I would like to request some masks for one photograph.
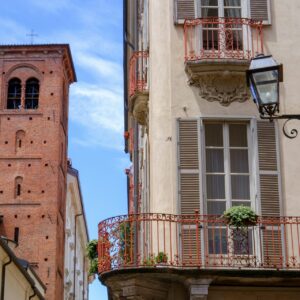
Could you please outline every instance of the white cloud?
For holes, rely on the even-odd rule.
[[[59,32],[37,32],[40,36],[35,40],[39,43],[70,43],[74,62],[77,70],[79,80],[83,80],[71,86],[70,101],[70,119],[81,126],[80,134],[73,140],[80,145],[91,146],[93,145],[123,149],[123,91],[122,80],[123,72],[121,63],[122,49],[120,42],[116,41],[115,37],[107,38],[97,32],[95,27],[91,32],[87,27],[83,26],[80,30],[70,30],[62,28]],[[26,36],[29,33],[30,29],[11,19],[3,17],[0,21],[0,32],[1,40],[6,43],[28,43],[30,38]],[[70,0],[55,1],[50,3],[48,9],[60,9]],[[35,0],[29,0],[36,5],[41,5],[45,1]]]
[[[103,76],[106,80],[109,79],[109,81],[113,81],[117,80],[119,81],[121,79],[120,74],[122,74],[122,69],[120,65],[116,63],[103,58],[94,56],[87,52],[79,52],[74,55],[76,58],[77,65],[81,66],[88,69],[92,73],[97,72],[98,74],[97,75]]]
[[[76,139],[76,142],[82,145],[99,145],[111,148],[116,148],[120,149],[122,146],[123,118],[123,108],[122,103],[123,99],[122,90],[114,89],[116,90],[111,90],[100,88],[96,85],[84,83],[77,83],[71,90],[70,118],[84,127],[86,131],[86,133],[83,139]]]
[[[68,8],[70,9],[71,4],[72,4],[70,0],[48,0],[30,0],[30,3],[35,6],[36,6],[41,9],[45,10],[49,12],[56,13],[60,10],[63,9]]]
[[[6,43],[17,44],[23,43],[26,39],[26,35],[29,34],[29,30],[19,24],[13,20],[8,18],[1,17],[0,20],[1,35],[1,39],[2,43]],[[27,41],[28,43],[29,39],[27,36]]]

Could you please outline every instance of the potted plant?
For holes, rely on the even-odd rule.
[[[159,252],[157,256],[155,258],[156,263],[159,264],[166,264],[168,262],[168,258],[167,254],[163,252]]]
[[[230,208],[223,213],[222,217],[229,226],[232,226],[238,228],[252,226],[256,225],[258,217],[258,216],[250,207],[241,205],[242,206],[234,206]]]
[[[153,255],[150,255],[150,256],[144,259],[143,261],[143,265],[148,267],[153,266],[154,266],[155,262],[155,259]]]

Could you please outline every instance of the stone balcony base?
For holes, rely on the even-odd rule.
[[[300,272],[296,271],[252,270],[243,271],[241,270],[208,270],[186,269],[172,269],[167,267],[154,269],[147,268],[140,268],[123,270],[119,270],[103,273],[100,277],[101,282],[109,288],[110,300],[221,300],[240,300],[242,295],[247,295],[245,299],[249,300],[266,299],[271,300],[275,299],[288,300],[299,300],[300,290]]]
[[[249,67],[249,60],[225,59],[202,59],[204,60],[187,61],[185,65],[185,70],[188,76],[188,83],[199,88],[199,95],[204,99],[208,101],[218,101],[222,106],[227,106],[234,102],[246,102],[250,97],[249,89],[246,84],[246,71]]]

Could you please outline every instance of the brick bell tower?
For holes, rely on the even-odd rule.
[[[0,227],[0,234],[19,243],[14,251],[18,257],[28,260],[47,287],[46,300],[58,300],[63,299],[63,280],[65,200],[67,168],[68,120],[68,97],[69,85],[76,81],[76,77],[69,46],[65,44],[52,44],[48,45],[22,45],[0,46],[0,68],[1,80],[0,85],[1,97],[0,120],[0,213],[3,217]]]

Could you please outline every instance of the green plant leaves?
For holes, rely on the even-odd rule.
[[[222,216],[226,221],[229,225],[237,227],[243,227],[256,225],[258,216],[255,213],[250,207],[241,205],[242,206],[234,206],[225,211]]]
[[[98,274],[98,253],[97,249],[98,245],[98,241],[95,239],[93,240],[91,240],[87,245],[86,249],[87,255],[90,261],[89,275]]]

